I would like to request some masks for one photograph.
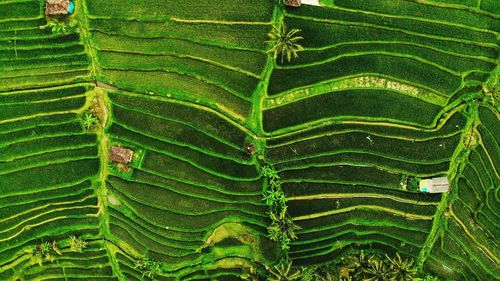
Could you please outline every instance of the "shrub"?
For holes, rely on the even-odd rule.
[[[158,261],[154,259],[146,257],[136,261],[134,267],[142,272],[142,277],[146,277],[145,276],[154,280],[156,276],[157,275],[161,273],[161,263]]]

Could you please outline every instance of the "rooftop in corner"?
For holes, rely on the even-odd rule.
[[[126,164],[131,162],[133,154],[133,151],[129,149],[121,147],[114,146],[110,148],[109,156],[109,160],[115,162]]]
[[[72,14],[75,8],[73,1],[67,0],[45,0],[45,15],[51,16]]]

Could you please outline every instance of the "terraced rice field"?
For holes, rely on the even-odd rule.
[[[428,272],[448,280],[496,280],[500,278],[499,256],[500,116],[498,101],[486,96],[482,86],[499,76],[500,4],[495,0],[349,0],[321,1],[322,7],[285,8],[270,0],[158,1],[78,0],[73,18],[79,22],[78,30],[58,35],[45,28],[44,1],[22,0],[0,0],[0,280],[145,280],[133,263],[146,256],[161,261],[163,270],[156,280],[236,280],[254,264],[271,265],[277,261],[276,243],[267,239],[268,207],[261,198],[265,179],[259,172],[264,162],[278,170],[292,220],[301,227],[287,254],[295,265],[320,264],[337,258],[350,249],[369,249],[411,257]],[[301,30],[303,50],[290,64],[274,60],[265,42],[272,27],[283,25]],[[451,186],[450,193],[430,194],[407,189],[405,182],[407,176],[423,178],[447,175]],[[65,254],[40,266],[30,262],[30,251],[39,243],[56,240]],[[110,146],[124,146],[136,152],[131,171],[121,172],[107,161]],[[96,104],[100,106],[102,127],[86,131],[81,121],[82,114]],[[69,252],[68,236],[80,236],[90,243],[83,253]],[[249,143],[257,146],[256,154],[246,152]]]

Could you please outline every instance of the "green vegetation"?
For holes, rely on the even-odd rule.
[[[88,243],[89,242],[84,241],[82,238],[71,235],[70,237],[69,235],[70,242],[69,240],[70,246],[70,251],[82,253],[85,248],[87,247]]]
[[[292,265],[289,261],[288,263],[283,262],[279,264],[274,266],[274,267],[269,269],[270,277],[266,280],[275,281],[288,281],[299,280],[300,277],[301,279],[301,272],[297,270],[292,269]]]
[[[298,29],[293,29],[289,31],[287,30],[286,26],[283,24],[278,27],[273,27],[273,30],[268,34],[269,40],[265,42],[270,43],[271,48],[268,52],[273,54],[273,58],[277,58],[279,54],[281,63],[283,63],[285,57],[289,63],[292,58],[298,57],[298,52],[305,49],[297,42],[303,39],[303,37],[296,35],[301,31]]]
[[[136,261],[134,265],[134,267],[141,271],[142,273],[142,277],[147,277],[155,281],[155,277],[161,272],[161,264],[159,261],[149,258],[146,257]]]
[[[276,241],[283,252],[283,256],[286,257],[290,242],[297,239],[296,231],[301,228],[295,224],[287,212],[286,198],[281,188],[280,176],[278,174],[271,166],[266,165],[261,168],[261,175],[267,179],[267,184],[263,192],[263,199],[269,208],[269,215],[272,223],[267,228],[269,237],[272,241]]]
[[[72,18],[70,19],[60,20],[56,18],[52,18],[48,20],[46,25],[38,27],[42,30],[48,28],[54,34],[60,35],[73,33],[77,31],[78,27],[78,22]]]
[[[159,1],[88,0],[76,1],[74,14],[46,20],[43,1],[11,0],[0,3],[0,280],[240,280],[468,280],[495,280],[500,278],[498,237],[500,144],[499,59],[500,6],[496,0],[348,0],[320,1],[322,6],[287,7],[281,0]],[[437,176],[449,179],[450,191],[441,195],[419,192],[419,181]],[[109,150],[113,145],[133,149],[131,163],[127,154],[110,165]]]
[[[99,119],[90,112],[85,112],[82,117],[82,121],[85,128],[85,129],[89,130],[93,128],[95,126],[99,124]]]

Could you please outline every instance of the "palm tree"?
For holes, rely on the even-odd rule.
[[[69,236],[70,240],[70,247],[71,251],[76,252],[82,253],[84,248],[86,248],[88,243],[79,237],[77,238],[78,237],[71,235],[73,236]]]
[[[142,272],[142,277],[146,276],[154,280],[156,276],[157,275],[161,273],[161,263],[158,261],[154,259],[145,257],[135,262],[134,267]]]
[[[288,250],[290,241],[297,238],[295,231],[302,228],[294,223],[291,217],[287,215],[287,206],[284,206],[277,214],[274,212],[270,212],[270,217],[272,221],[268,228],[269,237],[271,240],[279,242],[283,250]]]
[[[298,52],[304,50],[304,49],[301,45],[296,42],[303,39],[303,37],[295,35],[302,30],[297,29],[293,29],[288,32],[284,22],[281,26],[277,27],[273,27],[273,30],[268,34],[269,40],[265,41],[273,47],[267,53],[273,53],[274,58],[276,59],[279,53],[281,57],[281,63],[283,63],[283,59],[286,57],[289,63],[293,57],[294,58],[298,57]]]
[[[269,269],[269,273],[272,275],[267,279],[270,281],[290,281],[297,280],[302,277],[301,276],[301,272],[298,270],[292,271],[291,268],[292,264],[293,263],[290,262],[286,263],[280,263],[279,265],[275,265],[274,267]]]
[[[414,259],[408,259],[406,260],[402,259],[398,252],[393,260],[387,256],[387,258],[389,261],[389,269],[390,277],[386,280],[397,281],[407,281],[414,280],[417,276],[417,270],[414,266]]]
[[[86,112],[83,116],[83,122],[85,129],[89,130],[96,125],[99,124],[99,119],[96,117],[90,112]]]
[[[388,280],[388,274],[389,274],[387,266],[384,262],[384,261],[380,259],[373,256],[369,258],[369,264],[367,268],[363,268],[362,270],[364,273],[364,280],[369,281],[383,281]]]

